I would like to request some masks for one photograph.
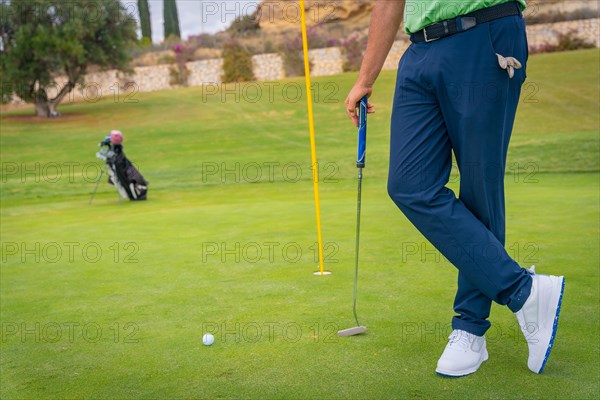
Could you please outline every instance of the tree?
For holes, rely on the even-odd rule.
[[[173,29],[172,24],[173,22],[171,16],[171,12],[172,10],[168,1],[169,0],[163,0],[163,19],[164,37],[165,39],[172,33]]]
[[[173,27],[174,29],[173,34],[178,37],[181,37],[180,26],[180,24],[178,16],[178,12],[176,2],[176,0],[167,0],[172,3],[172,7],[171,16],[173,23]]]
[[[164,34],[165,39],[171,36],[181,37],[179,20],[177,8],[175,0],[164,0],[163,3]]]
[[[119,0],[74,0],[67,2],[63,0],[42,0],[10,1],[2,0],[0,31],[2,42],[0,69],[4,94],[7,87],[25,101],[35,103],[36,115],[47,117],[59,116],[56,109],[59,104],[77,85],[84,83],[84,76],[89,66],[93,65],[105,68],[127,69],[130,58],[127,47],[136,41],[136,22],[126,11]],[[63,86],[57,83],[56,78],[61,75],[66,76],[67,82]]]
[[[10,27],[7,16],[8,16],[9,6],[6,2],[0,1],[0,53],[3,57],[0,57],[0,103],[6,103],[11,100],[13,93],[12,85],[10,85],[10,79],[7,79],[6,72],[6,57],[4,57],[7,39],[10,31]]]
[[[146,38],[150,43],[152,40],[152,33],[151,26],[150,11],[148,3],[148,0],[138,0],[138,8],[142,37],[142,39]]]

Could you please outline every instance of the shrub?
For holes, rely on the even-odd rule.
[[[570,31],[566,33],[560,33],[558,36],[558,44],[547,44],[531,48],[530,51],[532,53],[538,53],[553,52],[568,51],[582,49],[595,48],[595,44],[586,41],[578,36],[576,31]]]
[[[169,50],[173,51],[178,44],[185,45],[185,52],[188,56],[188,61],[192,61],[215,58],[220,58],[220,51],[226,39],[227,35],[222,32],[219,32],[213,35],[204,33],[202,34],[189,36],[188,40],[184,42],[180,39],[174,36],[169,37],[168,39],[159,44],[148,43],[140,40],[136,46],[132,46],[130,50],[134,66],[145,65],[155,65],[154,63],[149,64],[147,60],[155,60],[155,62],[171,64],[177,62],[174,58],[169,56],[163,57],[156,57],[146,56],[149,54],[162,52],[163,53]],[[207,49],[207,51],[197,51],[200,49]]]
[[[216,48],[220,49],[223,44],[222,36],[217,34],[213,35],[207,33],[203,33],[198,35],[192,35],[188,37],[188,44],[196,49],[199,48],[210,48],[214,49]]]
[[[246,15],[238,16],[231,24],[227,31],[232,34],[233,37],[244,37],[251,33],[253,33],[260,29],[259,24],[259,19],[256,11],[253,15]]]
[[[525,17],[527,24],[553,23],[556,22],[568,21],[597,18],[598,16],[596,10],[589,8],[582,8],[568,12],[562,12],[540,13],[542,14],[535,13],[535,7],[533,7],[530,15],[526,9],[525,13]]]
[[[304,63],[302,41],[301,37],[297,36],[287,41],[281,46],[280,52],[283,60],[285,72],[287,77],[304,76]]]
[[[325,26],[316,26],[307,28],[307,37],[310,49],[315,49],[331,47],[336,47],[340,45],[340,41],[336,38],[332,38],[328,30]]]
[[[271,40],[266,40],[264,43],[263,49],[263,53],[273,53],[277,51],[276,47]]]
[[[187,86],[190,73],[189,69],[187,68],[186,63],[192,60],[193,56],[193,50],[192,48],[181,43],[179,43],[174,45],[172,49],[174,52],[175,56],[173,60],[173,65],[170,70],[170,75],[171,77],[170,84],[173,85]]]
[[[302,39],[302,35],[294,34],[295,35],[284,40],[283,45],[280,46],[280,53],[283,59],[285,72],[287,77],[304,76],[304,63]],[[309,49],[314,49],[339,46],[339,40],[328,38],[324,27],[311,27],[307,29],[307,37]],[[312,64],[309,66],[312,68]]]
[[[222,54],[224,75],[222,77],[223,82],[242,82],[255,80],[253,71],[251,53],[237,42],[234,40],[230,40],[224,45]]]
[[[152,41],[150,38],[146,37],[142,37],[139,42],[139,46],[143,48],[150,48],[152,45]]]
[[[176,45],[176,44],[181,42],[181,38],[173,34],[169,34],[164,40],[163,43],[167,45],[167,46],[171,46]]]
[[[367,36],[364,36],[357,33],[352,33],[342,44],[342,50],[345,56],[345,61],[343,66],[344,72],[354,71],[358,71],[360,68],[362,62],[364,51],[366,47],[367,40]]]
[[[569,51],[573,50],[582,49],[595,48],[595,45],[586,41],[580,37],[578,37],[576,31],[570,31],[565,34],[559,34],[558,51]]]

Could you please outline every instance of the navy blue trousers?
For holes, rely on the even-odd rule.
[[[525,24],[522,15],[498,19],[430,43],[412,43],[400,61],[397,78],[391,125],[390,164],[388,187],[390,197],[413,224],[458,270],[458,288],[454,305],[453,327],[481,336],[490,328],[489,317],[492,301],[508,306],[514,313],[520,309],[531,292],[531,274],[508,255],[505,249],[505,220],[504,175],[508,147],[522,85],[525,79],[526,60],[528,56]],[[517,58],[523,65],[512,78],[499,65],[496,53]],[[453,152],[461,176],[459,198],[447,187],[453,163]]]

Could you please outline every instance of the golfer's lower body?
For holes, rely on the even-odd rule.
[[[461,376],[475,372],[488,357],[484,335],[490,326],[488,319],[492,302],[507,306],[516,314],[529,346],[528,367],[539,374],[543,369],[553,343],[565,278],[540,275],[521,267],[507,253],[504,247],[505,232],[504,174],[508,147],[528,57],[525,24],[522,16],[511,16],[498,19],[432,42],[412,42],[399,64],[391,127],[391,149],[388,187],[389,195],[412,223],[458,270],[458,288],[454,305],[453,332],[435,371],[442,375]],[[452,168],[452,152],[454,152],[460,173],[460,194],[458,198],[447,186]],[[501,65],[497,54],[519,60],[523,67],[515,70],[513,77]]]

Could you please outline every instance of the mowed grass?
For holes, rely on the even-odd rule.
[[[316,79],[316,122],[326,266],[334,274],[324,277],[314,276],[316,234],[305,101],[294,97],[303,80],[286,80],[271,89],[263,84],[228,86],[229,95],[209,95],[196,88],[136,95],[137,103],[115,102],[113,98],[61,107],[66,118],[44,122],[19,119],[26,111],[1,116],[1,321],[0,398],[268,398],[293,399],[404,398],[577,398],[597,398],[600,389],[599,214],[599,51],[588,51],[532,56],[511,146],[507,178],[507,249],[525,267],[535,263],[539,273],[565,274],[567,281],[561,324],[553,353],[544,373],[538,376],[526,369],[527,347],[512,314],[504,307],[493,307],[488,342],[490,357],[477,374],[457,380],[437,377],[433,372],[449,333],[457,270],[437,254],[387,198],[386,187],[389,120],[395,73],[383,72],[372,99],[378,112],[369,119],[368,162],[364,180],[359,315],[369,334],[339,339],[334,332],[352,325],[352,291],[356,195],[355,130],[345,119],[342,102],[356,75],[352,74]],[[150,182],[148,202],[119,204],[114,190],[103,181],[92,207],[87,204],[100,164],[94,157],[97,142],[112,128],[124,131],[126,152]],[[202,333],[216,333],[213,347],[202,346]],[[262,90],[259,101],[247,98]],[[247,92],[246,101],[234,94]],[[458,188],[456,175],[449,186]]]

